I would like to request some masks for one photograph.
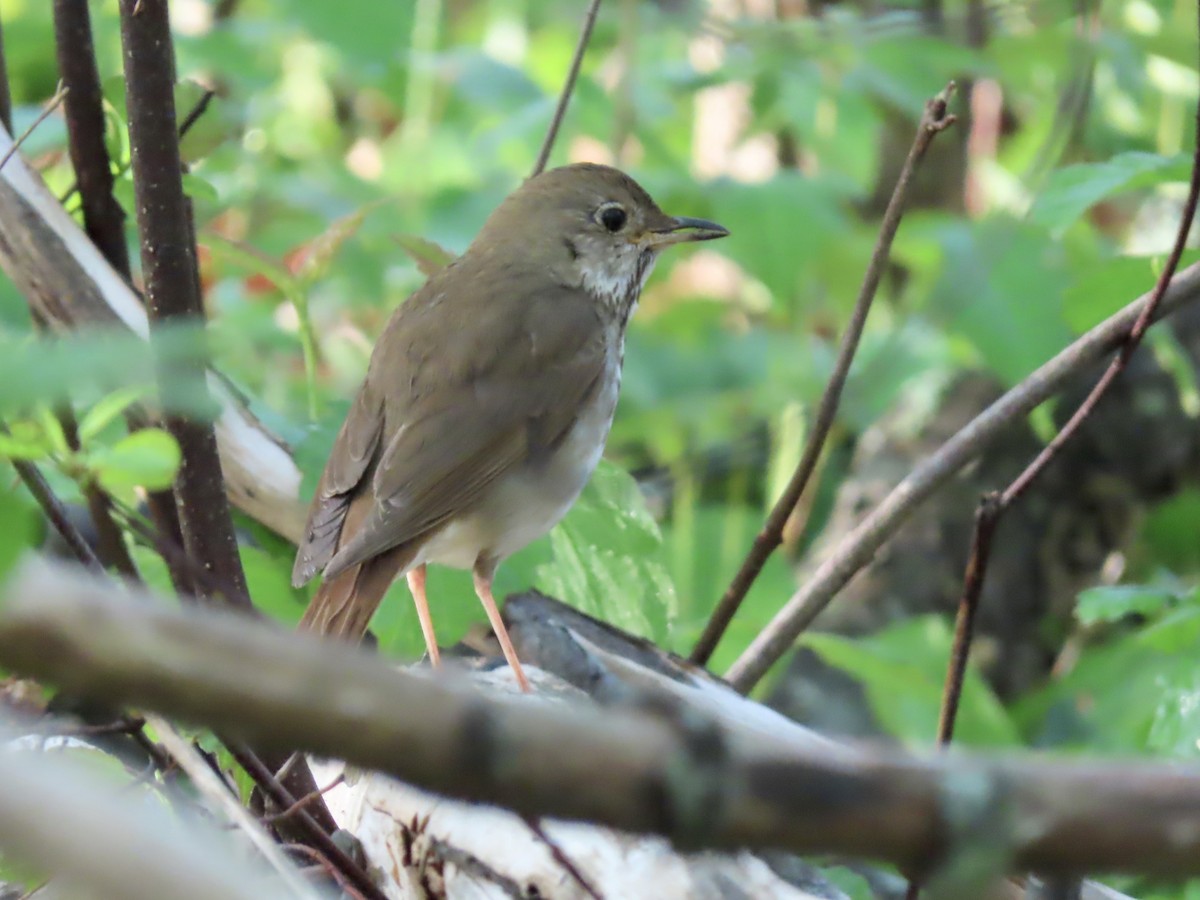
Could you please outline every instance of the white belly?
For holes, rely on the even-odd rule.
[[[425,544],[413,566],[429,562],[460,568],[471,568],[481,554],[498,560],[509,556],[548,532],[570,509],[598,464],[613,420],[620,384],[620,357],[610,369],[611,376],[600,386],[556,451],[534,464],[528,464],[506,475],[494,485],[473,512],[456,518]]]

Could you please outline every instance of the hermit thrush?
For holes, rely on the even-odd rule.
[[[432,664],[440,657],[425,595],[426,563],[472,569],[476,591],[521,688],[529,688],[492,596],[491,582],[498,563],[552,528],[574,503],[601,456],[618,399],[626,324],[659,252],[670,244],[719,238],[729,233],[715,222],[667,216],[632,178],[611,167],[583,164],[554,169],[529,179],[497,207],[467,252],[431,278],[394,312],[374,349],[365,380],[340,431],[316,491],[292,576],[297,587],[323,569],[324,580],[303,618],[302,628],[356,640],[361,638],[390,583],[406,574]]]

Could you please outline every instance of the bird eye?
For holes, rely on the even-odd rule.
[[[610,232],[615,233],[621,230],[627,220],[627,215],[623,207],[618,204],[614,203],[600,207],[596,215],[598,222]]]

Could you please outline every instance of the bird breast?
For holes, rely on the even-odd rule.
[[[552,451],[533,458],[498,480],[470,513],[455,518],[426,544],[416,563],[429,562],[469,569],[480,555],[502,560],[550,531],[564,516],[577,499],[600,460],[612,424],[620,388],[624,333],[607,342],[608,356],[602,375],[568,432]]]

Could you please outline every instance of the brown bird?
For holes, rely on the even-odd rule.
[[[497,563],[550,530],[572,506],[599,460],[613,419],[620,384],[626,324],[659,252],[672,244],[724,237],[727,229],[706,220],[667,216],[632,178],[608,166],[583,164],[554,169],[529,179],[497,207],[465,254],[434,275],[393,313],[374,349],[366,377],[343,424],[316,491],[294,567],[293,582],[298,587],[323,570],[324,580],[305,614],[301,628],[358,641],[394,578],[406,574],[432,664],[440,661],[425,592],[427,562],[473,570],[474,585],[507,660],[523,690],[529,687],[491,593]]]

